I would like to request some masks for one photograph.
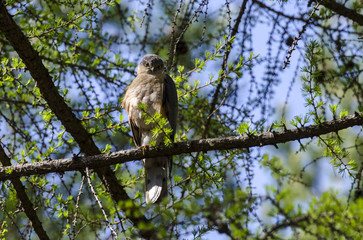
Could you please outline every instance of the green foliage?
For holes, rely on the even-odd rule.
[[[136,67],[141,56],[153,52],[163,58],[177,88],[179,105],[178,124],[175,139],[171,139],[172,130],[167,120],[159,113],[149,113],[146,105],[140,105],[145,121],[151,128],[153,146],[161,144],[171,146],[173,142],[244,135],[253,138],[256,133],[286,131],[345,117],[356,112],[362,116],[361,46],[358,24],[325,7],[320,7],[308,22],[292,16],[290,5],[304,19],[308,19],[314,3],[305,1],[265,1],[251,5],[249,0],[244,10],[238,1],[148,1],[135,4],[119,1],[6,1],[7,9],[39,55],[63,101],[80,121],[103,154],[134,147],[126,117],[120,107],[125,89],[135,76]],[[115,230],[119,239],[137,239],[144,230],[152,229],[159,239],[213,239],[217,234],[234,239],[362,239],[363,206],[362,195],[362,128],[357,127],[280,145],[276,149],[265,147],[198,152],[173,157],[169,188],[169,197],[156,205],[144,205],[144,173],[141,161],[126,162],[111,167],[131,199],[114,203],[101,179],[90,170],[91,189],[84,172],[60,172],[43,175],[22,176],[20,180],[40,220],[50,239],[102,239],[110,237],[111,228]],[[11,160],[11,164],[34,163],[72,157],[76,161],[81,154],[77,137],[70,135],[63,125],[67,118],[54,113],[45,99],[29,70],[4,35],[0,32],[0,145]],[[36,239],[34,225],[24,212],[26,206],[22,204],[11,181],[2,181],[0,185],[0,239]],[[306,27],[293,51],[290,66],[295,72],[280,69],[289,47],[286,39],[297,37],[306,22]],[[347,7],[359,12],[362,8],[358,1],[351,1]],[[148,217],[148,221],[134,225],[128,216],[137,218]],[[297,103],[303,102],[302,107],[296,110]],[[6,168],[4,173],[11,173],[12,169]]]
[[[3,221],[0,228],[0,236],[2,240],[5,240],[5,234],[8,232],[7,227],[7,222],[5,221]]]
[[[252,130],[251,127],[251,122],[247,122],[249,123],[241,123],[237,128],[237,132],[241,135],[245,134],[252,135],[250,134],[255,134],[259,133],[255,130]]]
[[[143,109],[143,117],[145,120],[146,125],[148,125],[152,127],[151,131],[152,135],[152,139],[150,142],[151,146],[156,146],[158,142],[158,144],[163,143],[167,146],[171,146],[174,141],[173,137],[172,139],[173,133],[173,129],[171,128],[169,123],[167,119],[163,117],[161,113],[156,112],[154,115],[150,115],[145,105],[141,104],[139,106],[142,111]]]

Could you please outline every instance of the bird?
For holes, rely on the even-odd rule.
[[[132,132],[134,142],[137,147],[148,146],[153,138],[152,129],[158,126],[155,122],[147,122],[145,118],[145,112],[147,116],[154,116],[155,113],[159,113],[162,117],[167,119],[172,132],[169,137],[173,142],[176,129],[178,109],[178,100],[176,87],[174,82],[170,76],[166,72],[162,58],[155,54],[146,54],[141,60],[137,68],[137,76],[127,88],[122,103],[122,108],[125,109],[129,119],[128,121]],[[161,199],[167,196],[167,173],[169,157],[156,157],[143,159],[143,164],[145,171],[145,203],[156,203],[161,202]],[[162,144],[165,134],[159,134],[155,140],[156,145]]]

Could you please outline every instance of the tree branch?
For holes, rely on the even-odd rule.
[[[348,8],[343,5],[332,0],[324,0],[320,1],[320,4],[329,9],[337,13],[338,14],[343,16],[359,24],[359,25],[363,25],[363,15],[360,14],[356,11]]]
[[[277,223],[270,228],[271,229],[266,230],[265,234],[260,238],[259,239],[267,240],[276,238],[275,234],[279,231],[278,230],[284,229],[288,227],[299,226],[301,223],[309,221],[310,218],[312,218],[308,215],[304,215],[300,216],[297,216],[293,218],[289,219],[287,219],[279,223]]]
[[[26,215],[29,219],[36,233],[41,240],[48,240],[50,239],[47,234],[43,227],[41,222],[37,215],[32,203],[28,197],[25,191],[25,189],[19,178],[12,178],[11,181],[13,185],[17,195],[17,197],[21,203],[22,208],[23,208]],[[1,162],[3,166],[11,166],[11,162],[9,157],[6,154],[4,150],[0,144],[0,162]]]
[[[340,119],[330,121],[315,125],[276,132],[266,132],[254,135],[248,135],[220,138],[213,138],[174,143],[173,147],[165,147],[167,146],[144,148],[139,148],[128,150],[124,150],[107,154],[102,154],[91,156],[87,156],[76,158],[58,159],[54,160],[31,163],[0,168],[0,181],[11,179],[15,177],[26,176],[56,172],[82,170],[86,168],[95,169],[110,165],[148,158],[177,155],[185,153],[219,150],[226,150],[238,148],[242,148],[259,147],[269,145],[274,145],[306,138],[310,138],[345,129],[354,126],[363,125],[363,117],[357,113]]]
[[[258,4],[261,8],[264,8],[271,12],[272,12],[280,16],[282,16],[291,20],[297,20],[305,22],[307,21],[302,17],[296,17],[292,15],[291,16],[284,13],[285,12],[278,11],[267,5],[262,2],[257,0],[253,0],[253,2]]]
[[[351,9],[347,8],[343,5],[331,0],[323,0],[318,3],[340,15],[345,17],[361,25],[363,25],[363,15],[359,14],[358,12]],[[258,4],[260,7],[268,9],[268,10],[292,20],[296,20],[307,21],[300,17],[298,17],[290,16],[282,12],[277,11],[263,3],[263,2],[256,0],[253,1]]]
[[[42,95],[47,102],[50,108],[64,126],[67,132],[69,132],[78,144],[82,152],[89,156],[100,154],[100,152],[93,140],[91,136],[82,125],[81,121],[74,115],[71,109],[60,95],[57,90],[47,69],[43,64],[38,52],[34,49],[27,38],[8,12],[4,4],[4,1],[0,0],[0,30],[4,35],[25,64],[31,75],[36,82],[39,89]],[[121,201],[126,201],[130,199],[122,185],[119,184],[113,171],[105,165],[103,167],[96,170],[98,176],[105,186],[106,190],[116,202]],[[131,211],[126,211],[127,217],[129,217],[136,225],[141,222],[148,222],[144,216],[140,216],[136,217]],[[145,238],[150,238],[154,231],[143,231],[139,233]]]

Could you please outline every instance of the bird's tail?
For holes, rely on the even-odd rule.
[[[145,195],[146,203],[153,203],[161,201],[165,197],[167,196],[167,173],[168,157],[159,157],[157,158],[149,158],[143,160],[144,164],[145,172],[145,179],[146,193]]]

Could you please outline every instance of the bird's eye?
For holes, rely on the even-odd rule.
[[[146,63],[145,66],[148,67],[149,67],[149,63]]]

